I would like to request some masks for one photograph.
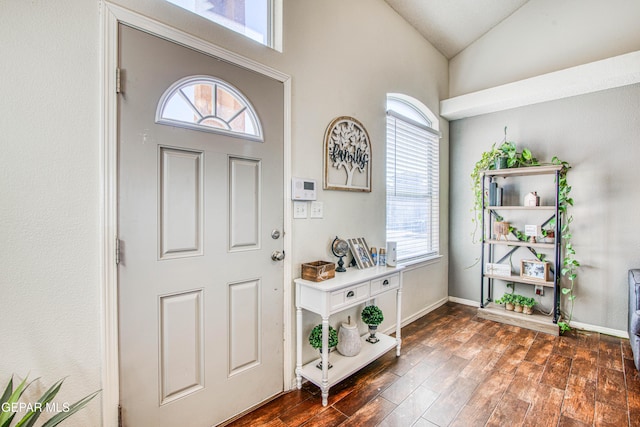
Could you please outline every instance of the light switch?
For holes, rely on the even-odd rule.
[[[323,202],[316,201],[312,201],[314,202],[311,202],[311,212],[310,217],[313,218],[323,218]]]
[[[294,211],[293,216],[294,219],[306,219],[308,215],[307,210],[308,203],[305,201],[294,201],[293,203],[293,207]]]

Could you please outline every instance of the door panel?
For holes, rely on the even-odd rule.
[[[119,237],[121,241],[121,262],[118,268],[121,402],[124,426],[213,426],[283,391],[283,263],[270,260],[271,252],[282,249],[282,239],[275,240],[264,234],[283,225],[283,85],[278,81],[121,24],[119,50],[123,92],[119,99],[118,117],[119,135]],[[240,91],[254,107],[263,127],[264,142],[155,123],[156,106],[165,90],[181,79],[195,75],[217,77]]]
[[[259,161],[237,158],[229,158],[230,184],[229,192],[230,198],[229,202],[230,234],[230,251],[260,249],[260,233],[259,226],[261,222],[260,214],[261,186],[261,165]]]
[[[160,147],[159,162],[158,168],[160,172],[160,240],[161,244],[160,259],[166,259],[175,257],[198,256],[203,254],[202,244],[203,226],[202,219],[204,215],[203,208],[203,172],[202,161],[203,153],[199,152]]]
[[[179,294],[160,297],[160,380],[162,393],[161,404],[165,404],[204,388],[203,351],[204,347],[203,322],[202,290],[198,290]]]

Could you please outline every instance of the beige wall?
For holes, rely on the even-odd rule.
[[[521,8],[456,56],[450,60],[450,97],[456,96],[615,56],[640,50],[640,2],[636,0],[562,0],[530,0]]]
[[[99,40],[97,3],[88,1],[49,2],[3,1],[0,7],[0,121],[2,154],[0,160],[0,288],[2,292],[0,307],[0,324],[2,328],[0,367],[0,384],[4,387],[10,375],[41,377],[40,390],[62,377],[69,376],[55,401],[72,402],[100,387],[101,361],[99,274],[100,199],[98,149],[98,52]],[[100,403],[96,402],[82,414],[78,414],[78,423],[95,426],[100,415]]]
[[[0,128],[2,132],[0,230],[2,241],[2,271],[0,282],[4,295],[0,319],[4,331],[0,375],[3,382],[12,372],[42,376],[47,384],[62,376],[69,376],[60,398],[72,400],[101,387],[100,240],[101,191],[100,186],[100,39],[98,2],[71,0],[64,3],[3,1],[0,17],[0,94]],[[155,0],[121,0],[117,3],[190,33],[292,76],[292,175],[322,180],[322,138],[329,121],[339,115],[353,115],[367,127],[373,144],[373,191],[370,195],[321,190],[317,198],[325,204],[324,220],[296,220],[293,225],[293,277],[298,276],[300,262],[331,258],[327,245],[336,234],[346,237],[364,236],[372,246],[384,244],[384,179],[385,93],[398,92],[416,97],[438,115],[438,102],[448,95],[448,62],[382,1],[292,0],[284,1],[284,53],[278,53],[202,21],[169,4]],[[411,316],[447,296],[448,246],[445,237],[441,245],[444,258],[410,272],[405,283],[404,316]],[[448,123],[442,120],[442,225],[441,236],[448,235]],[[68,425],[100,425],[100,404],[93,403]]]

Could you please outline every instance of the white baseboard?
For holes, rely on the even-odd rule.
[[[604,334],[628,339],[629,335],[627,331],[620,330],[603,327],[601,326],[572,321],[569,325],[573,328],[594,332],[598,332]]]
[[[448,296],[448,301],[461,304],[475,307],[479,307],[480,306],[479,302],[472,300],[465,299],[454,297]]]
[[[450,300],[446,297],[428,306],[408,317],[404,318],[401,323],[401,327],[407,326],[407,325],[440,307]],[[396,326],[394,324],[382,331],[381,332],[386,334],[391,333],[395,333]]]
[[[407,325],[440,307],[450,300],[446,297],[436,302],[414,314],[404,319],[401,326],[403,327]]]
[[[572,321],[570,324],[572,328],[588,331],[601,333],[622,338],[629,338],[629,335],[627,331],[620,330],[579,322]],[[448,300],[452,302],[470,306],[479,307],[479,303],[477,301],[464,299],[450,296]]]

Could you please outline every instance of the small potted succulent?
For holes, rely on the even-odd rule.
[[[384,319],[383,313],[381,309],[374,305],[365,306],[361,314],[362,321],[368,325],[370,336],[365,340],[368,342],[373,344],[378,342],[380,340],[374,335],[376,334],[378,325],[382,323]]]
[[[505,305],[505,309],[509,311],[513,311],[514,309],[515,295],[511,293],[506,293],[499,299],[495,301],[498,304],[503,304]]]
[[[523,307],[523,313],[529,315],[533,314],[533,308],[536,303],[535,298],[531,297],[523,297],[522,303]]]
[[[309,336],[309,342],[312,347],[319,350],[322,354],[322,324],[319,324],[313,328]],[[338,334],[336,330],[331,326],[329,326],[328,353],[334,347],[338,344]],[[322,359],[316,366],[320,369],[322,369]],[[332,366],[329,362],[328,369],[332,368]]]
[[[523,311],[525,297],[524,297],[520,295],[514,295],[514,302],[513,300],[514,308],[514,312],[522,313]]]

